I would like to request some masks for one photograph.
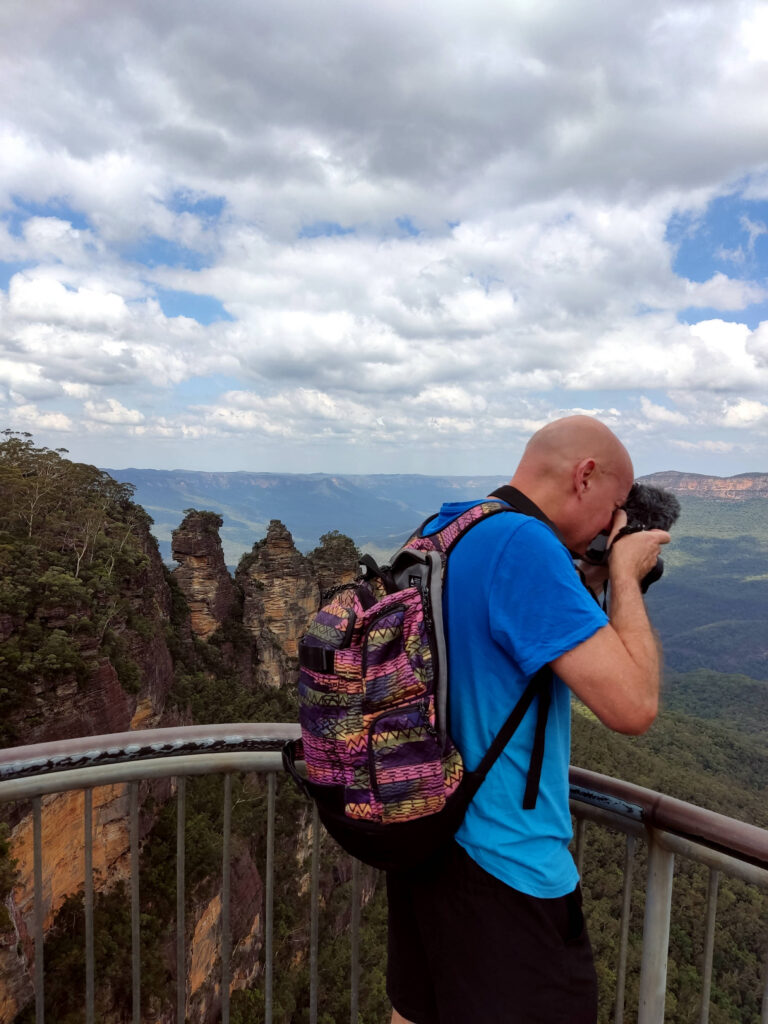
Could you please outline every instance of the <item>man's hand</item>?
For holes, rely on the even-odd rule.
[[[640,583],[655,566],[659,557],[661,546],[670,542],[670,536],[668,532],[658,529],[626,534],[613,543],[614,537],[626,522],[626,514],[620,509],[615,518],[609,541],[609,557],[608,562],[609,576],[612,587],[621,582],[632,579]],[[623,525],[617,526],[619,515],[623,518]]]
[[[619,732],[638,734],[647,730],[657,713],[660,676],[659,653],[654,635],[648,620],[640,588],[641,581],[656,564],[661,546],[669,542],[669,534],[659,529],[624,535],[610,548],[608,570],[611,588],[610,623],[581,644],[552,662],[554,671],[607,726]],[[615,514],[609,539],[610,545],[619,531],[626,524],[626,513],[621,509]],[[605,566],[594,567],[604,573]]]

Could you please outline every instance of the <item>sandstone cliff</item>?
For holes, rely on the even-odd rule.
[[[768,473],[755,473],[743,474],[730,477],[720,477],[672,471],[665,471],[652,474],[641,478],[643,483],[664,488],[679,496],[689,496],[727,500],[768,499]]]
[[[280,686],[295,680],[299,641],[309,618],[318,607],[320,592],[317,580],[307,559],[295,548],[291,534],[281,522],[272,519],[265,538],[255,544],[252,552],[241,560],[236,577],[244,595],[243,624],[255,641],[258,661],[257,677],[260,683]]]
[[[351,539],[336,530],[321,536],[321,544],[309,553],[307,558],[317,581],[321,595],[340,585],[351,583],[359,572],[359,552]]]
[[[136,566],[120,580],[119,593],[111,594],[97,607],[59,600],[40,600],[32,619],[42,638],[72,634],[84,670],[37,674],[30,678],[27,699],[7,717],[6,724],[27,744],[79,736],[121,732],[136,727],[149,727],[157,725],[173,680],[173,665],[165,634],[171,615],[171,596],[165,578],[165,570],[155,542],[146,527],[134,529]],[[22,625],[6,614],[0,622],[0,642],[14,638]]]
[[[110,734],[159,724],[173,681],[173,661],[167,642],[172,600],[159,552],[145,522],[131,523],[132,554],[120,577],[97,604],[79,595],[69,577],[67,593],[60,582],[52,600],[41,594],[30,624],[6,614],[1,624],[3,641],[17,640],[23,629],[35,628],[42,644],[53,637],[69,637],[68,653],[76,652],[76,667],[56,673],[36,673],[29,679],[25,695],[5,725],[26,743],[48,742],[77,736]],[[0,941],[0,1022],[9,1022],[31,997],[33,896],[32,817],[28,808],[2,808],[12,826],[10,855],[16,862],[16,883],[6,903],[12,925],[9,941]],[[83,794],[76,792],[46,797],[43,802],[43,890],[44,928],[47,932],[65,899],[82,888],[84,867]],[[93,850],[94,879],[97,892],[111,887],[127,876],[129,842],[127,785],[100,787],[93,790],[94,845]],[[142,786],[142,797],[152,794],[153,804],[166,799],[171,787],[168,782]],[[151,829],[152,815],[141,815],[142,836]],[[72,624],[77,618],[83,624],[79,629]]]
[[[202,639],[206,639],[219,628],[231,611],[236,600],[235,588],[225,564],[222,546],[218,531],[223,523],[221,517],[211,512],[200,512],[191,510],[172,535],[172,557],[181,564],[173,572],[173,576],[185,597],[189,608],[191,627],[194,634]]]
[[[323,589],[351,578],[357,555],[349,540],[333,534],[308,558],[298,552],[286,527],[274,520],[233,581],[224,564],[218,532],[221,520],[212,513],[190,513],[175,533],[173,553],[180,564],[169,581],[144,513],[129,501],[129,490],[89,467],[74,467],[73,495],[80,494],[83,475],[95,479],[104,497],[96,530],[71,533],[60,510],[52,506],[49,523],[15,534],[11,500],[0,506],[0,528],[18,544],[18,556],[7,546],[0,592],[0,673],[6,671],[16,688],[2,705],[5,742],[34,743],[191,721],[190,705],[178,698],[178,678],[191,679],[194,688],[207,679],[225,707],[227,690],[251,692],[258,683],[274,687],[295,683],[297,643]],[[34,952],[32,937],[33,870],[31,818],[26,807],[4,813],[12,828],[10,856],[16,861],[16,882],[0,909],[0,1024],[8,1024],[31,999]],[[82,887],[84,862],[83,795],[77,792],[46,797],[43,803],[43,898],[45,931],[65,928],[60,912]],[[220,895],[212,874],[191,887],[187,921],[188,1017],[203,1022],[216,1019],[220,1004],[218,952]],[[262,941],[263,887],[253,852],[261,839],[249,828],[232,862],[233,989],[249,986],[258,975]],[[93,790],[94,872],[97,900],[128,878],[128,786],[117,785]],[[171,779],[140,786],[140,838],[146,851],[157,843],[156,828],[172,791]],[[119,1009],[109,1010],[108,992],[99,1019],[109,1024],[121,1017]],[[166,971],[173,972],[174,950],[161,948]],[[164,1021],[170,1012],[159,996],[155,1020]],[[292,841],[304,845],[293,820],[289,825]],[[72,537],[79,546],[67,553]],[[29,475],[18,476],[20,489]]]
[[[230,971],[230,990],[234,991],[248,987],[260,973],[259,959],[263,945],[263,907],[264,895],[261,877],[248,849],[244,847],[234,856],[231,867],[231,926],[234,939]],[[221,981],[212,968],[219,962],[222,941],[221,922],[221,890],[217,889],[211,898],[198,908],[193,925],[188,956],[188,993],[186,1009],[186,1019],[197,1021],[216,1021],[221,1013]]]

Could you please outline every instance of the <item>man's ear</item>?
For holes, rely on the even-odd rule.
[[[576,492],[579,497],[583,496],[591,484],[596,468],[596,462],[594,458],[586,458],[579,461],[574,468],[574,483]]]

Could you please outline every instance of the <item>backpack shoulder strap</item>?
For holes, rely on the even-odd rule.
[[[426,536],[423,531],[437,516],[433,515],[423,522],[419,528],[406,543],[405,547],[417,548],[428,547],[447,555],[459,540],[473,527],[483,520],[501,512],[513,511],[535,518],[549,526],[557,538],[564,544],[563,539],[558,529],[539,507],[521,491],[510,485],[503,485],[489,495],[489,499],[500,499],[481,501],[471,507],[442,529]]]
[[[544,753],[546,727],[551,700],[552,669],[546,664],[534,675],[489,747],[474,774],[476,786],[480,785],[517,729],[534,699],[538,697],[537,717],[533,744],[522,809],[534,809],[537,801]],[[510,485],[505,485],[493,491],[489,498],[498,500],[487,500],[474,505],[441,530],[424,537],[424,528],[437,517],[432,516],[423,523],[405,546],[413,549],[430,548],[447,556],[454,546],[472,527],[495,514],[512,511],[538,519],[550,527],[559,541],[564,542],[559,531],[540,508],[523,493]]]
[[[532,810],[536,806],[543,763],[546,727],[551,703],[551,686],[553,674],[550,665],[545,665],[532,677],[522,695],[495,737],[476,770],[475,777],[478,786],[484,779],[517,729],[533,701],[538,697],[537,716],[533,744],[523,801],[523,810]],[[514,511],[537,519],[551,528],[557,539],[564,543],[563,539],[558,530],[541,509],[521,491],[510,485],[502,485],[488,497],[501,499],[505,504],[500,505],[496,502],[484,502],[468,511],[481,510],[452,539],[448,551],[473,525],[497,511]]]
[[[523,801],[523,810],[532,810],[536,806],[543,763],[546,727],[551,701],[551,685],[553,674],[550,665],[545,665],[532,677],[522,695],[506,720],[496,735],[475,771],[477,789],[485,778],[521,723],[534,699],[538,696],[538,707],[534,738]]]
[[[498,501],[485,500],[472,506],[440,530],[425,536],[424,528],[437,517],[435,515],[425,521],[407,542],[405,546],[416,550],[426,548],[438,551],[446,557],[456,544],[469,530],[480,522],[501,512],[518,511]]]

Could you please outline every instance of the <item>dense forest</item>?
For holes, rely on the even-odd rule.
[[[145,692],[149,663],[165,650],[172,670],[160,724],[297,720],[293,688],[260,685],[243,670],[256,655],[240,618],[242,593],[220,628],[204,642],[191,633],[188,604],[170,572],[160,563],[147,514],[133,500],[132,488],[96,468],[68,461],[65,452],[36,447],[31,436],[6,433],[0,451],[0,745],[7,746],[58,734],[47,708],[62,678],[71,682],[87,706],[108,668],[132,699]],[[662,714],[646,736],[632,739],[608,732],[583,706],[574,706],[573,763],[646,786],[768,828],[768,685],[759,657],[740,665],[734,648],[733,672],[714,672],[703,657],[667,672]],[[286,780],[279,781],[275,879],[275,1022],[308,1024],[308,890],[298,883],[297,836],[307,834],[310,808]],[[757,1021],[768,932],[765,894],[735,881],[721,882],[711,1024]],[[166,1013],[175,982],[168,949],[174,945],[176,802],[157,798],[141,855],[142,931],[142,997],[147,1021]],[[583,886],[602,990],[600,1024],[612,1020],[624,839],[591,825],[588,830]],[[349,1020],[349,940],[351,861],[322,835],[320,966],[322,1024]],[[666,1019],[673,1024],[697,1021],[707,877],[702,870],[682,863],[677,866]],[[96,898],[97,1018],[109,1022],[131,1019],[129,900],[121,883],[100,890]],[[46,1021],[73,1024],[84,1020],[83,894],[71,892],[46,937]],[[203,777],[187,781],[187,902],[190,907],[214,889],[220,872],[222,811],[221,778]],[[364,870],[360,1024],[384,1024],[390,1016],[384,988],[385,906],[379,877]],[[234,779],[233,843],[264,865],[266,787],[257,776]],[[744,535],[706,547],[701,579],[754,575],[749,547],[766,557],[763,537]],[[644,856],[641,846],[635,875],[626,1019],[635,1011],[642,935]],[[14,886],[15,870],[10,834],[22,811],[6,807],[0,827],[0,896],[3,904]],[[263,970],[248,989],[233,993],[232,1021],[243,1024],[264,1020]],[[674,597],[671,571],[655,588],[664,616],[678,616],[681,637],[696,629]],[[310,555],[329,572],[329,560],[349,558],[350,543],[336,534]],[[30,1004],[16,1018],[17,1024],[31,1024],[35,1012]],[[691,546],[681,553],[693,564],[701,552]]]

